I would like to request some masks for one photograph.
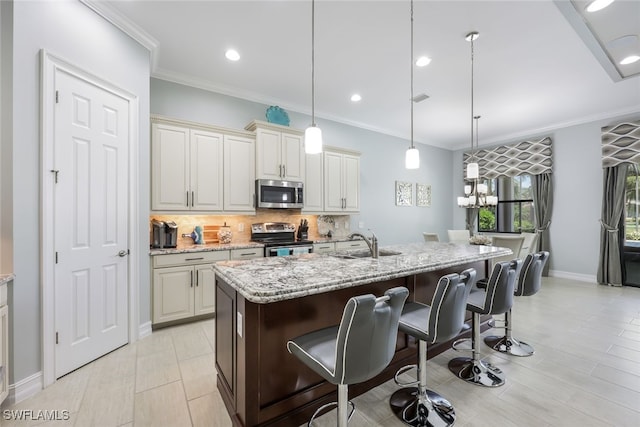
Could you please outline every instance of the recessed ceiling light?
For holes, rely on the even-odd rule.
[[[237,61],[240,59],[240,55],[239,54],[236,50],[232,49],[228,49],[225,53],[225,56],[228,60],[233,61]]]
[[[353,102],[357,102],[361,101],[362,98],[361,95],[357,94],[353,94],[350,99]]]
[[[594,0],[587,6],[586,11],[589,12],[595,12],[605,8],[611,4],[615,0]]]
[[[423,57],[419,57],[416,61],[416,65],[419,67],[423,67],[427,65],[431,62],[431,58],[430,58],[426,56],[421,56]]]
[[[636,62],[640,60],[640,56],[636,55],[630,55],[621,60],[620,63],[622,65],[628,65]]]

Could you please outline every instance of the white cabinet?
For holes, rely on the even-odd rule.
[[[335,243],[335,247],[336,251],[346,250],[365,249],[370,249],[365,241],[361,239],[356,240],[344,241]]]
[[[255,212],[255,140],[251,138],[229,135],[225,135],[224,144],[224,210],[236,212]]]
[[[153,256],[153,323],[157,324],[215,312],[215,276],[211,266],[214,262],[229,259],[229,251],[212,251],[180,254],[159,255]]]
[[[245,129],[256,132],[256,179],[264,179],[298,181],[304,182],[305,176],[305,156],[303,144],[303,132],[283,126],[261,121],[252,121]]]
[[[306,154],[304,194],[304,204],[303,211],[306,213],[320,213],[324,211],[324,196],[323,191],[324,187],[323,182],[323,154]]]
[[[162,123],[152,123],[152,210],[161,210],[185,211],[189,210],[206,211],[220,211],[223,207],[222,199],[223,171],[222,165],[223,155],[223,134]]]
[[[231,249],[230,254],[230,260],[244,260],[249,259],[260,258],[264,257],[264,247],[256,247],[254,248],[249,248]]]
[[[322,253],[327,253],[334,252],[336,251],[335,244],[334,242],[326,242],[324,243],[314,243],[313,246],[313,252],[321,254]]]
[[[254,203],[255,181],[255,138],[252,133],[158,116],[152,116],[151,168],[151,209],[155,211],[244,212],[255,212]]]
[[[0,286],[0,404],[5,400],[8,395],[9,387],[9,360],[8,339],[9,321],[7,299],[7,284],[3,282]]]
[[[343,151],[333,151],[325,150],[323,154],[324,168],[324,211],[329,212],[355,213],[359,211],[360,166],[360,161],[359,154]]]

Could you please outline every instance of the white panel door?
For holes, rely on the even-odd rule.
[[[326,151],[324,153],[324,203],[325,211],[342,211],[344,206],[342,186],[343,182],[342,175],[343,166],[342,168],[343,155]]]
[[[128,197],[129,102],[91,83],[56,69],[55,79],[58,102],[55,108],[54,152],[57,181],[54,198],[54,238],[57,262],[55,268],[55,324],[56,328],[55,377],[59,377],[127,343],[128,331]]]
[[[345,211],[354,212],[359,212],[359,193],[360,185],[359,181],[360,175],[360,161],[358,156],[353,156],[345,154],[343,158],[343,193],[345,200]]]
[[[283,180],[283,172],[282,167],[283,163],[281,155],[281,133],[276,131],[261,129],[256,130],[256,154],[257,170],[256,175],[258,179],[262,179]]]
[[[305,176],[304,172],[305,168],[305,154],[303,149],[302,136],[283,133],[282,136],[282,156],[284,167],[284,177],[286,180],[299,181],[304,182]]]
[[[152,196],[152,210],[189,210],[192,202],[190,194],[189,158],[189,145],[190,133],[189,129],[170,125],[153,123],[152,128],[151,158],[152,162]]]
[[[196,280],[194,308],[194,315],[206,314],[215,312],[215,274],[210,264],[194,266]]]
[[[324,208],[323,203],[323,154],[306,154],[305,168],[304,199],[304,204],[303,211],[308,212],[322,212]]]
[[[228,135],[225,135],[224,140],[224,211],[255,212],[254,194],[255,192],[255,141],[252,139]]]

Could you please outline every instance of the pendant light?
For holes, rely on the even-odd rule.
[[[308,154],[318,154],[322,152],[322,133],[320,128],[316,126],[315,119],[315,42],[315,0],[312,0],[312,12],[311,35],[311,96],[312,104],[311,125],[305,129],[305,152]]]
[[[413,39],[414,38],[413,31],[413,24],[414,20],[413,15],[413,0],[411,0],[411,11],[410,9],[411,22],[410,26],[411,32],[410,40],[411,40],[410,46],[411,50],[411,59],[410,63],[411,67],[410,79],[411,87],[410,101],[411,105],[410,112],[410,139],[411,145],[407,150],[405,156],[405,165],[406,169],[418,169],[420,165],[419,151],[414,145],[414,109],[413,102],[414,104],[413,85],[414,58]]]
[[[466,179],[471,180],[479,178],[479,166],[475,158],[474,151],[473,137],[474,113],[474,42],[479,36],[479,32],[471,32],[464,38],[471,43],[471,150],[470,161],[466,167]]]

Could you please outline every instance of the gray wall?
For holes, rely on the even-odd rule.
[[[542,136],[551,136],[553,143],[554,205],[550,233],[551,256],[549,262],[552,275],[572,277],[595,281],[599,254],[600,234],[600,220],[602,196],[601,135],[601,128],[638,115],[616,117],[558,129],[541,135],[534,135],[495,145],[509,144],[529,139],[537,139]],[[462,192],[462,154],[464,150],[454,152],[453,179],[456,195]],[[454,223],[457,227],[464,228],[464,209],[455,209],[454,214]]]
[[[421,169],[409,171],[404,168],[404,154],[410,142],[401,139],[331,121],[316,119],[317,125],[322,128],[324,143],[327,145],[361,151],[361,214],[351,216],[351,230],[356,231],[360,222],[364,222],[364,231],[370,228],[378,235],[381,245],[411,242],[422,240],[422,231],[438,232],[442,239],[446,238],[446,229],[451,226],[452,206],[450,202],[452,191],[449,169],[452,161],[452,152],[422,144],[416,144],[420,151]],[[151,113],[165,116],[233,128],[242,129],[254,119],[265,120],[265,111],[269,106],[157,79],[151,79]],[[395,206],[395,180],[413,182],[415,195],[415,183],[423,183],[432,185],[432,207],[415,207],[401,207]],[[288,111],[291,120],[290,127],[304,130],[310,122],[310,116]]]
[[[149,179],[149,52],[79,2],[48,2],[15,2],[13,20],[13,127],[12,162],[14,167],[11,179],[13,191],[13,203],[2,203],[3,217],[5,209],[13,209],[13,239],[12,244],[14,281],[10,301],[12,347],[10,382],[14,383],[41,371],[41,361],[40,226],[40,183],[41,177],[40,154],[40,49],[45,50],[139,97],[139,220],[141,225],[138,240],[143,243],[148,241]],[[149,263],[145,245],[141,244],[141,253],[133,255],[130,261],[138,264],[140,275],[140,319],[142,323],[150,321]]]

